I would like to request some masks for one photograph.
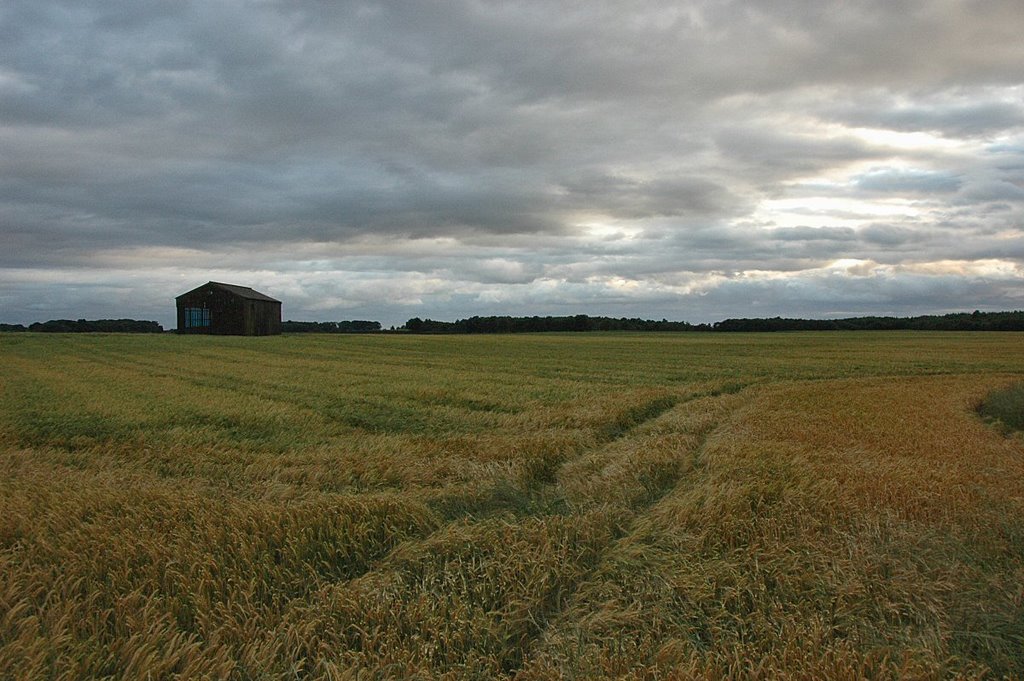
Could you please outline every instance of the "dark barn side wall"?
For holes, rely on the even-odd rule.
[[[281,333],[281,303],[277,302],[254,300],[242,300],[245,307],[245,335],[277,335]]]

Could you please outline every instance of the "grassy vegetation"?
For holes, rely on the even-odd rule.
[[[979,407],[979,412],[983,417],[999,424],[1006,429],[1012,431],[1024,431],[1024,383],[1017,383],[995,391],[988,395]]]
[[[989,427],[975,411],[988,393],[1021,380],[1024,356],[1017,335],[938,333],[764,335],[311,336],[259,338],[0,335],[0,679],[367,679],[949,678],[1024,678],[1024,444]]]

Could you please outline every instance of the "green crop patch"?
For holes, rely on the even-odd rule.
[[[1019,383],[991,392],[979,406],[979,412],[984,418],[997,423],[1009,430],[1018,431],[1024,431],[1024,383]]]

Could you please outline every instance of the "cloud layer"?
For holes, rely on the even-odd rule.
[[[370,318],[396,324],[412,316],[450,318],[479,314],[609,314],[707,321],[732,316],[899,314],[1020,307],[1024,269],[1024,15],[1017,0],[861,2],[426,2],[418,3],[9,1],[0,12],[0,239],[0,309],[6,322],[66,316],[132,316],[172,322],[174,295],[211,279],[251,285],[285,301],[285,317],[300,319]]]

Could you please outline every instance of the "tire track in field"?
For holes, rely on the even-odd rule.
[[[713,400],[718,406],[714,418],[698,427],[695,441],[692,446],[678,454],[679,467],[677,476],[662,480],[662,484],[638,506],[632,507],[632,519],[601,552],[601,557],[560,603],[560,608],[541,613],[540,627],[527,644],[503,665],[509,679],[515,678],[525,667],[549,632],[557,630],[577,608],[586,606],[580,595],[588,593],[588,587],[612,557],[622,548],[626,547],[643,528],[643,520],[651,509],[685,482],[696,478],[704,468],[702,456],[710,437],[729,421],[738,409],[746,403],[745,399],[732,396],[742,390],[743,386],[731,386],[724,390],[698,394],[683,400],[631,429],[620,438],[611,441],[605,448],[625,438],[630,434],[643,438],[640,433],[645,425],[656,426],[658,420],[663,420],[703,399]]]
[[[658,479],[652,493],[641,495],[637,503],[623,513],[613,512],[601,521],[603,499],[595,498],[590,505],[580,502],[575,509],[563,508],[553,512],[529,513],[517,519],[528,524],[522,535],[510,528],[509,537],[539,543],[523,547],[527,553],[535,549],[553,563],[547,581],[550,591],[547,595],[511,592],[509,598],[538,598],[528,613],[519,612],[516,618],[502,624],[503,608],[494,611],[494,627],[508,626],[508,635],[519,640],[496,655],[498,678],[511,678],[525,665],[541,640],[578,604],[577,593],[591,583],[609,557],[635,530],[639,518],[692,472],[706,440],[725,416],[718,414],[719,418],[694,421],[691,446],[670,452],[676,474]],[[400,542],[386,555],[366,566],[364,570],[325,588],[321,596],[329,602],[339,593],[360,592],[394,594],[394,590],[422,599],[424,590],[434,593],[432,600],[418,601],[426,614],[447,609],[445,602],[456,594],[437,592],[437,580],[451,579],[463,585],[474,577],[457,571],[463,561],[487,574],[515,569],[503,559],[502,548],[488,533],[510,521],[469,513],[440,523],[432,532]],[[600,444],[581,450],[566,462],[570,466],[582,456],[602,457],[605,465],[593,473],[598,476],[616,468],[622,458],[636,443],[671,434],[673,418],[683,420],[695,401],[705,400],[716,404],[720,390],[673,397],[670,405],[663,396],[629,410],[629,426],[623,426],[628,416],[620,415],[618,427],[599,427]],[[576,547],[564,547],[568,555],[546,553],[543,525],[548,525],[557,533],[571,531],[577,521],[584,523],[607,522],[608,542],[596,547],[581,563],[586,551],[574,556]],[[400,628],[384,635],[393,645],[412,646],[407,654],[417,654],[420,636],[431,636],[419,631],[415,622],[405,622],[406,631],[397,622],[389,621],[385,628]],[[471,595],[455,607],[473,609],[475,600]],[[351,606],[340,614],[343,622],[357,613]],[[365,624],[357,619],[348,621],[346,626],[359,628]],[[361,640],[348,642],[355,649],[368,645]],[[443,665],[433,671],[440,673],[452,670]],[[375,654],[370,650],[367,662],[372,665]],[[372,621],[382,613],[368,613]],[[449,561],[456,571],[449,574]],[[514,520],[509,528],[519,525]],[[458,657],[458,650],[449,653]]]

